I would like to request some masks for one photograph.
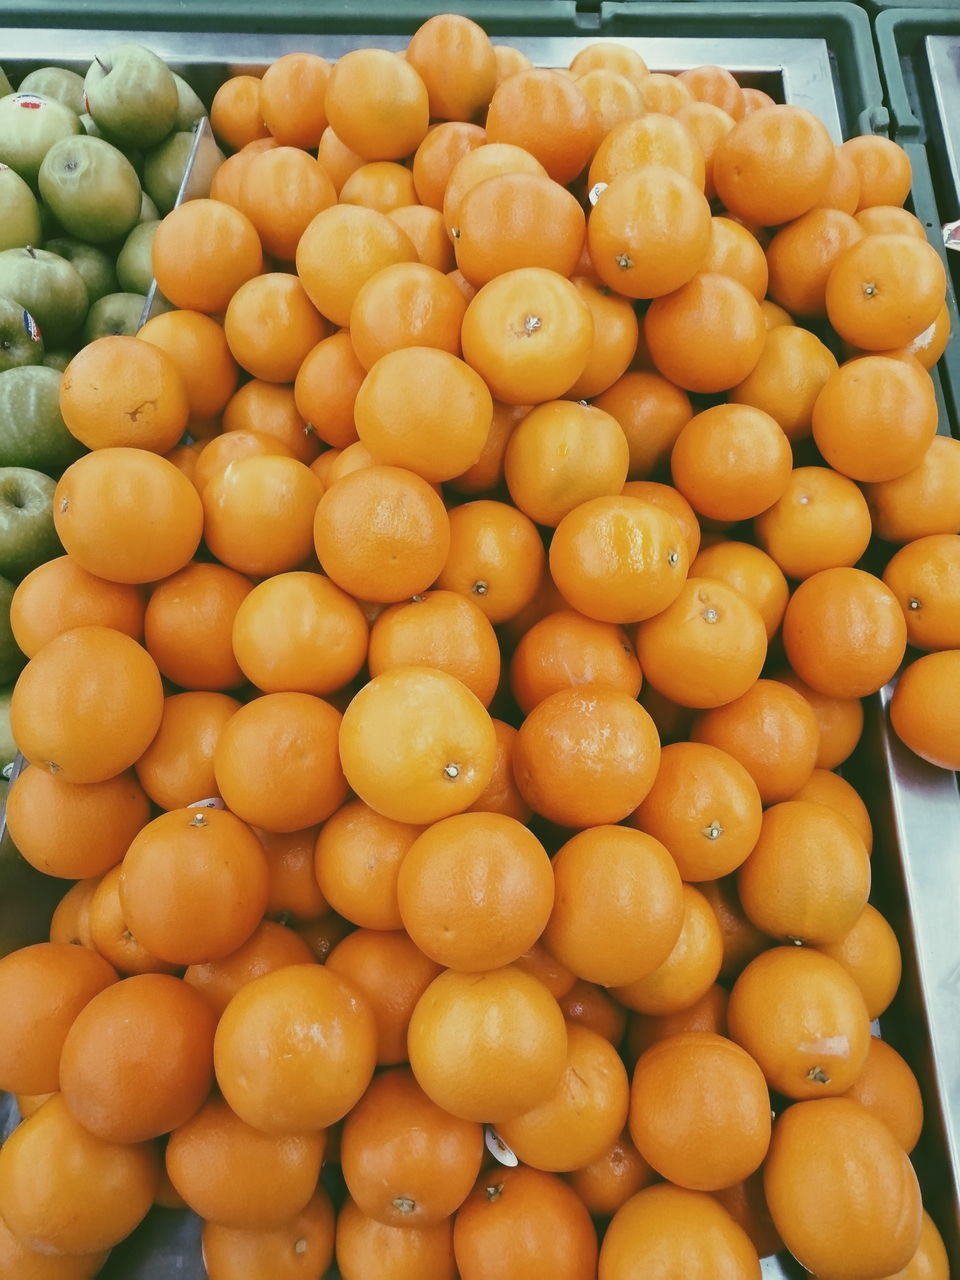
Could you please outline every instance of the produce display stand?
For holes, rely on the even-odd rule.
[[[358,16],[358,5],[339,0],[291,0],[267,17],[261,0],[202,0],[189,4],[149,0],[134,11],[122,0],[60,5],[5,0],[0,13],[0,61],[15,85],[32,68],[53,63],[83,70],[96,52],[122,39],[147,44],[190,82],[208,104],[216,87],[230,74],[268,64],[286,51],[308,49],[334,59],[350,48],[373,44],[399,49],[427,15],[453,8],[478,20],[498,42],[514,44],[541,65],[566,65],[578,49],[598,39],[614,39],[636,47],[654,70],[676,71],[710,62],[726,66],[742,81],[817,112],[836,140],[862,132],[893,133],[908,147],[914,166],[913,207],[941,251],[939,215],[923,129],[906,90],[891,88],[892,71],[905,55],[904,32],[921,31],[931,16],[960,30],[960,22],[937,11],[881,14],[876,21],[890,91],[886,110],[868,13],[856,4],[777,0],[766,3],[647,3],[643,0],[590,4],[588,0],[484,0],[450,5],[404,0]],[[905,959],[903,983],[879,1030],[910,1062],[922,1086],[927,1119],[915,1159],[927,1206],[944,1236],[953,1267],[960,1274],[960,969],[955,947],[960,831],[960,800],[956,776],[926,765],[900,745],[888,724],[889,688],[868,701],[863,740],[844,772],[864,795],[876,831],[872,899],[896,927]],[[189,1212],[154,1209],[134,1235],[115,1249],[101,1275],[107,1280],[203,1280],[198,1219]],[[954,290],[949,298],[955,335],[936,373],[942,432],[960,429],[960,343]],[[764,1259],[763,1275],[785,1280],[807,1274],[788,1258]],[[12,1099],[0,1095],[0,1135],[17,1120]],[[924,40],[917,34],[908,56],[914,59]]]

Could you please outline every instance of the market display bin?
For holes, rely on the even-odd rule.
[[[83,71],[97,51],[125,38],[147,44],[190,81],[208,104],[222,79],[243,69],[262,69],[284,52],[307,48],[334,59],[348,49],[371,44],[400,49],[422,19],[449,6],[470,14],[501,42],[515,44],[539,64],[566,65],[577,50],[596,39],[614,39],[635,46],[654,70],[676,71],[708,62],[727,66],[740,80],[817,112],[837,141],[858,132],[889,130],[867,14],[854,4],[797,2],[653,4],[628,0],[594,6],[569,0],[488,0],[452,6],[403,0],[358,19],[355,5],[289,0],[282,10],[265,17],[262,4],[237,0],[228,7],[206,0],[191,5],[188,17],[179,3],[148,2],[134,12],[119,0],[64,7],[8,0],[0,33],[0,60],[15,86],[27,71],[53,62]],[[960,839],[960,798],[955,775],[925,765],[900,745],[888,725],[889,688],[868,701],[866,729],[860,746],[844,771],[858,787],[868,806],[876,833],[873,900],[896,926],[903,950],[904,976],[899,994],[878,1028],[914,1067],[924,1092],[926,1120],[915,1158],[927,1206],[943,1234],[955,1269],[960,1273],[960,1017],[960,971],[954,945]],[[173,1275],[202,1280],[198,1219],[186,1211],[154,1209],[136,1233],[115,1250],[101,1275],[110,1280],[160,1280]],[[938,226],[930,210],[930,169],[915,161],[914,206],[935,243]],[[943,432],[957,427],[947,358],[936,372]],[[776,1257],[763,1260],[764,1276],[785,1278],[806,1274],[790,1258]],[[12,1098],[0,1096],[0,1134],[18,1119]],[[56,28],[45,21],[55,11]]]

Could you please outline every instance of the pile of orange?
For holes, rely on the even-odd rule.
[[[188,201],[162,220],[153,248],[157,283],[171,305],[136,336],[98,339],[64,372],[62,415],[88,451],[59,481],[54,514],[66,554],[27,577],[13,600],[13,632],[30,660],[13,694],[13,731],[29,765],[9,791],[8,830],[31,864],[71,883],[44,942],[0,960],[0,1081],[26,1117],[0,1150],[0,1273],[20,1277],[89,1277],[156,1202],[199,1214],[209,1280],[320,1278],[334,1259],[343,1280],[605,1280],[758,1278],[760,1257],[786,1249],[820,1280],[948,1276],[946,1255],[909,1160],[924,1118],[910,1065],[870,1030],[899,989],[898,937],[871,901],[871,818],[841,769],[861,738],[864,699],[899,675],[890,716],[903,741],[937,766],[960,767],[960,442],[939,433],[931,370],[948,340],[943,262],[910,212],[908,157],[879,135],[836,144],[809,111],[772,101],[716,66],[653,74],[632,48],[595,42],[563,69],[537,68],[463,17],[440,15],[417,29],[404,52],[294,53],[221,86],[210,116],[227,158],[208,198]]]

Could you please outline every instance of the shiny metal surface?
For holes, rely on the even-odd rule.
[[[931,80],[943,135],[944,151],[949,168],[953,186],[954,202],[953,217],[960,217],[960,37],[945,35],[928,35],[925,41],[925,48],[929,66]]]

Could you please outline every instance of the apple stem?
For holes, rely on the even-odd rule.
[[[35,247],[32,245],[27,245],[26,250],[31,257],[35,259],[37,256]]]
[[[100,66],[102,70],[107,71],[107,67],[98,55],[95,55],[94,61]]]

